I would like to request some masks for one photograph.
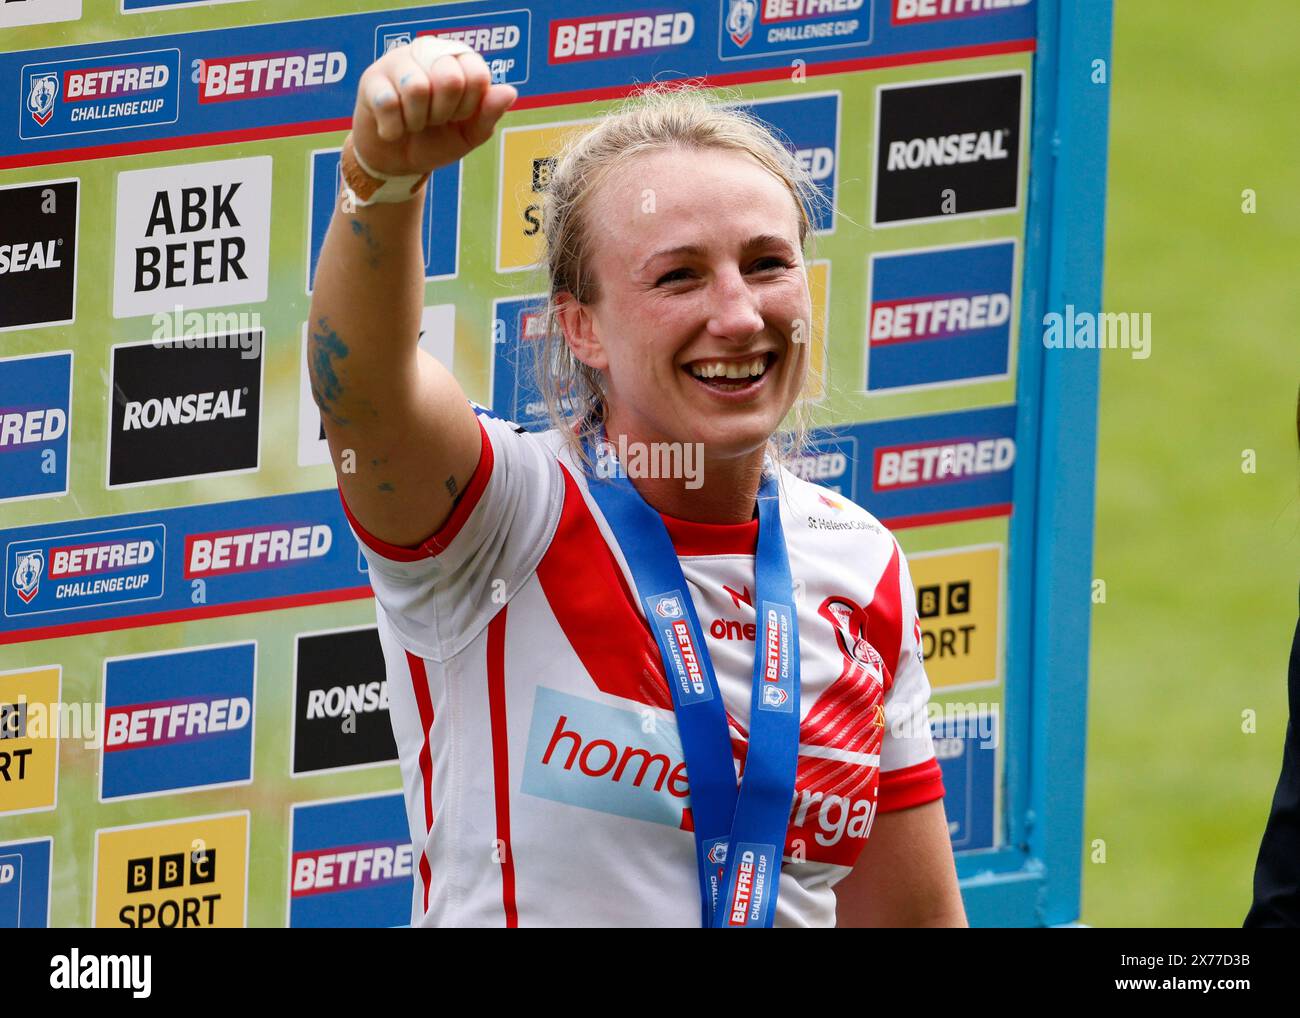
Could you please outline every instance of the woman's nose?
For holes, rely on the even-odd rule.
[[[759,311],[757,297],[745,280],[738,266],[731,266],[716,275],[712,302],[713,312],[709,322],[709,329],[716,335],[745,341],[763,327],[763,318]]]

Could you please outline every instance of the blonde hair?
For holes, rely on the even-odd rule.
[[[637,154],[675,148],[693,151],[716,149],[748,154],[788,189],[797,208],[801,249],[813,233],[813,213],[826,201],[807,171],[765,123],[747,111],[728,106],[743,99],[734,89],[715,90],[716,99],[696,80],[652,83],[638,90],[586,132],[571,135],[558,154],[542,197],[543,266],[547,274],[548,294],[542,315],[542,337],[535,345],[534,375],[544,400],[548,418],[588,470],[594,466],[582,448],[585,439],[594,441],[608,413],[600,372],[580,362],[569,349],[557,322],[561,294],[566,292],[583,305],[599,300],[597,282],[591,268],[590,206],[594,195],[611,171]],[[790,411],[790,428],[769,444],[769,453],[779,460],[798,456],[808,451],[809,412],[802,390]],[[806,339],[811,344],[811,325]]]

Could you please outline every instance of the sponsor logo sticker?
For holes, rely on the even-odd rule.
[[[21,68],[19,137],[28,140],[40,140],[71,135],[170,124],[178,120],[179,98],[179,48],[137,51],[26,64]]]
[[[68,478],[73,352],[64,352],[0,359],[0,502],[65,495],[68,490]]]
[[[0,331],[69,324],[75,320],[76,261],[79,212],[79,179],[69,179],[0,187]]]
[[[944,690],[992,685],[1000,680],[1001,659],[1002,547],[999,543],[931,552],[916,552],[907,557],[917,597],[917,610],[926,672],[933,688]]]
[[[0,673],[0,816],[56,809],[57,802],[57,783],[60,727],[57,719],[50,716],[53,705],[61,703],[61,666],[52,665]]]
[[[166,534],[165,526],[157,524],[112,530],[54,535],[49,537],[10,542],[5,547],[5,616],[31,615],[162,598]]]

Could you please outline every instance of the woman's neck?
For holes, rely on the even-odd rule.
[[[739,456],[712,458],[702,444],[683,449],[678,443],[669,455],[660,453],[669,446],[668,440],[651,436],[612,417],[606,424],[606,435],[628,478],[647,504],[661,513],[692,522],[721,524],[744,523],[754,518],[765,453],[765,445]],[[671,464],[683,468],[672,476],[646,476],[650,464]]]

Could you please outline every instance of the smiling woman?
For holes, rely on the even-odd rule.
[[[759,121],[689,85],[646,88],[561,152],[543,202],[549,293],[539,370],[554,428],[534,434],[468,403],[454,376],[417,348],[423,288],[420,224],[426,175],[483,144],[515,97],[464,44],[424,36],[387,54],[364,74],[342,168],[347,184],[325,240],[313,300],[309,368],[346,510],[369,563],[418,877],[412,897],[412,925],[827,926],[846,924],[964,925],[926,709],[929,697],[911,579],[898,542],[863,508],[790,472],[783,460],[800,445],[799,398],[807,370],[812,310],[804,257],[813,187],[795,160]]]

